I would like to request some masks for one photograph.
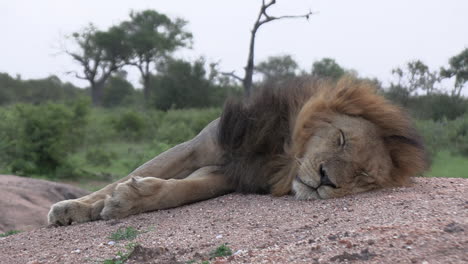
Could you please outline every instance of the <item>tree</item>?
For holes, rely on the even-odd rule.
[[[72,37],[78,46],[78,50],[74,52],[70,51],[66,51],[75,61],[79,63],[82,68],[82,75],[75,72],[75,76],[80,79],[87,80],[90,84],[93,105],[98,106],[102,104],[103,89],[105,83],[112,73],[121,68],[125,63],[129,54],[128,46],[125,45],[125,32],[121,29],[117,27],[113,27],[106,31],[99,31],[92,24],[80,32],[73,33]]]
[[[417,94],[417,91],[424,91],[428,95],[432,94],[437,91],[436,87],[436,83],[440,82],[440,78],[438,72],[434,71],[430,71],[429,67],[419,60],[413,60],[415,61],[407,62],[406,69],[396,68],[391,71],[397,78],[397,83],[391,83],[391,86],[398,87],[408,92],[408,95],[412,95]]]
[[[165,15],[152,10],[146,10],[141,12],[130,12],[130,21],[123,22],[119,27],[127,33],[127,44],[132,54],[127,61],[127,64],[137,67],[140,72],[144,89],[144,95],[146,99],[150,98],[150,85],[151,77],[156,65],[177,49],[183,47],[189,46],[193,35],[185,30],[186,21],[178,18],[172,20]]]
[[[452,96],[460,97],[463,89],[468,81],[468,48],[465,48],[459,55],[454,56],[449,59],[449,67],[446,69],[441,67],[441,76],[445,78],[450,78],[455,77],[455,83],[454,88],[452,92]]]
[[[253,27],[251,31],[251,35],[249,45],[249,49],[247,61],[245,68],[245,73],[244,77],[240,77],[233,72],[220,72],[223,74],[231,77],[237,80],[242,82],[244,89],[245,95],[250,95],[252,89],[254,69],[254,62],[255,40],[256,34],[258,30],[261,26],[270,22],[278,20],[285,19],[305,18],[308,20],[312,12],[310,11],[303,15],[292,15],[276,16],[272,16],[267,13],[268,8],[276,4],[276,0],[271,0],[267,3],[263,0],[262,1],[262,5],[259,13]]]
[[[132,84],[126,79],[127,73],[124,71],[118,71],[109,78],[105,85],[104,93],[103,98],[103,106],[108,107],[113,107],[123,105],[131,100],[131,96],[134,95],[135,90]]]
[[[280,56],[272,56],[267,58],[267,60],[261,62],[256,66],[255,70],[263,76],[263,81],[271,81],[275,82],[283,80],[289,79],[295,76],[298,69],[298,65],[296,61],[289,55],[284,55]]]
[[[324,58],[319,61],[314,62],[312,68],[311,72],[312,76],[322,78],[328,78],[333,80],[337,80],[341,77],[346,73],[346,70],[339,65],[334,59],[330,58]]]
[[[159,65],[158,70],[158,75],[153,76],[151,84],[153,95],[152,97],[155,107],[162,110],[185,108],[207,107],[213,105],[213,97],[216,93],[214,90],[215,88],[206,76],[205,63],[204,59],[199,59],[192,63],[181,60],[170,59],[164,63]]]

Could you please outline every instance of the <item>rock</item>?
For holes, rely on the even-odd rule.
[[[0,175],[0,191],[1,195],[0,204],[0,233],[12,230],[18,230],[25,231],[30,230],[47,225],[47,214],[51,205],[62,200],[77,198],[88,194],[88,192],[70,185],[43,180],[7,175]]]

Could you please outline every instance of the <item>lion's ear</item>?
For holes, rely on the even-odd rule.
[[[392,161],[391,180],[393,181],[389,184],[402,186],[408,183],[409,177],[417,175],[422,173],[428,169],[430,163],[429,158],[423,144],[419,138],[414,138],[397,135],[392,135],[384,137],[384,141]]]

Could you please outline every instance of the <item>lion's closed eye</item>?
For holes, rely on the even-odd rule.
[[[339,135],[338,146],[343,147],[345,146],[346,142],[346,140],[344,132],[340,129],[339,130],[340,134]]]

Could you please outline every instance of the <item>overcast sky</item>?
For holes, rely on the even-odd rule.
[[[302,68],[309,70],[313,62],[324,57],[332,57],[342,66],[357,70],[361,76],[376,77],[385,82],[391,80],[391,69],[414,59],[420,59],[434,69],[446,65],[449,58],[468,46],[468,0],[277,0],[278,4],[270,10],[270,15],[301,14],[311,10],[318,13],[309,19],[276,21],[262,26],[257,36],[256,63],[272,55],[291,54],[299,62]],[[42,78],[53,74],[82,86],[88,85],[64,74],[69,70],[80,70],[70,58],[60,52],[65,36],[81,29],[90,22],[102,30],[127,19],[131,10],[155,9],[172,17],[180,17],[189,21],[188,28],[194,35],[193,49],[178,54],[188,60],[203,55],[210,61],[220,61],[221,69],[227,71],[235,70],[242,75],[246,59],[250,30],[257,15],[261,0],[135,0],[131,1],[117,0],[0,0],[0,72],[6,72],[12,75],[20,74],[24,78]],[[131,77],[135,83],[138,77],[134,73]]]

